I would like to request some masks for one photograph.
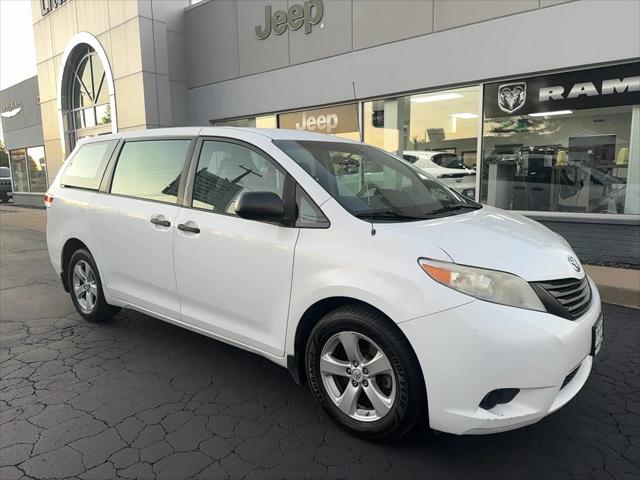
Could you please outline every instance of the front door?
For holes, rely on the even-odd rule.
[[[98,193],[92,202],[90,219],[93,238],[105,283],[110,296],[131,305],[175,320],[179,319],[179,302],[176,289],[173,256],[175,222],[180,208],[177,204],[179,182],[191,140],[187,139],[128,141],[122,147],[113,174],[110,193]]]
[[[289,302],[295,244],[298,236],[298,229],[240,218],[235,213],[235,202],[243,191],[270,191],[278,194],[282,199],[285,175],[266,155],[247,145],[230,140],[203,140],[192,187],[193,194],[189,205],[181,210],[176,220],[175,241],[175,273],[181,305],[182,321],[239,344],[275,355],[283,355]]]

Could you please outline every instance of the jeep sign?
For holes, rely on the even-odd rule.
[[[576,71],[560,74],[486,84],[484,92],[484,106],[485,116],[489,118],[511,115],[523,115],[531,113],[564,110],[574,110],[640,104],[640,62],[632,63],[600,68]]]
[[[352,104],[309,110],[305,111],[280,114],[279,119],[280,128],[331,134],[353,132],[357,132],[359,128],[358,121],[357,107]]]
[[[263,40],[270,36],[272,31],[277,35],[283,34],[288,28],[292,30],[297,30],[304,26],[304,30],[306,34],[311,33],[313,25],[317,25],[321,21],[324,11],[322,0],[308,0],[301,4],[294,4],[289,7],[287,11],[283,10],[277,10],[272,13],[272,6],[266,4],[264,14],[264,25],[256,25],[254,30],[258,39]],[[320,28],[325,26],[321,23]]]

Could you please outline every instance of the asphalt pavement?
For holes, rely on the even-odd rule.
[[[44,211],[6,206],[0,207],[0,480],[24,478],[140,479],[151,478],[274,478],[478,479],[482,478],[601,479],[640,479],[640,311],[605,304],[606,325],[604,345],[585,388],[564,408],[531,427],[489,436],[430,435],[425,427],[396,442],[377,443],[360,440],[341,430],[315,405],[309,392],[291,382],[288,372],[262,358],[136,312],[122,311],[111,323],[90,325],[78,316],[49,263],[43,231]]]

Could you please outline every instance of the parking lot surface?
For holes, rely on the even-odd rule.
[[[432,478],[640,479],[640,311],[605,304],[606,325],[604,345],[588,382],[580,394],[564,408],[531,427],[492,436],[431,435],[421,428],[400,441],[373,444],[353,437],[339,429],[315,405],[308,391],[292,382],[287,371],[259,357],[135,312],[123,311],[109,324],[90,324],[79,318],[49,263],[43,232],[44,211],[0,206],[0,479],[77,477],[85,479],[144,478]]]

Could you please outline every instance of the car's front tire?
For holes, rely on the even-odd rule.
[[[97,267],[93,258],[90,252],[84,249],[79,249],[74,252],[70,259],[67,269],[67,283],[73,304],[80,315],[85,319],[91,322],[100,322],[111,319],[120,309],[107,303],[104,294],[101,281]]]
[[[363,305],[348,305],[330,312],[317,323],[308,340],[306,350],[306,371],[311,389],[316,399],[338,423],[357,435],[371,439],[398,438],[413,428],[417,421],[423,419],[426,406],[426,392],[421,370],[411,347],[399,329],[377,310]]]

